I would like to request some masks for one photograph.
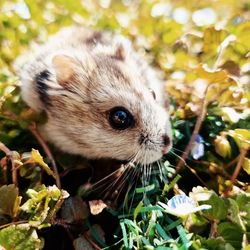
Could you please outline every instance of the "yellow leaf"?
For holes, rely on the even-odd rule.
[[[107,206],[102,200],[91,200],[93,201],[89,201],[89,203],[91,214],[96,215],[102,212]]]
[[[239,148],[242,148],[249,149],[250,145],[250,131],[246,129],[234,129],[236,130],[231,130],[229,131],[229,135],[233,137],[233,138],[237,144]]]
[[[204,65],[202,66],[201,66],[196,69],[196,73],[199,78],[205,79],[210,83],[223,83],[227,82],[228,78],[228,77],[227,73],[223,70],[212,70],[206,69]]]
[[[250,176],[250,159],[249,159],[245,157],[243,163],[243,168]]]
[[[226,121],[230,122],[231,124],[233,123],[237,123],[241,118],[241,113],[236,112],[235,109],[234,109],[230,107],[223,107],[222,109],[221,107],[221,112],[224,119]]]
[[[239,135],[243,136],[246,140],[250,141],[250,131],[246,129],[235,129],[234,131]]]
[[[204,31],[204,35],[203,39],[204,41],[203,46],[203,50],[206,54],[211,53],[215,54],[217,53],[217,49],[218,47],[222,42],[225,38],[227,34],[228,33],[224,30],[220,30],[216,29],[213,27],[209,27]]]
[[[221,136],[217,136],[214,142],[215,144],[215,149],[216,153],[217,153],[224,158],[232,156],[231,155],[231,147],[229,141],[225,138],[227,137]]]
[[[32,160],[37,163],[45,170],[47,174],[52,175],[55,179],[55,175],[54,173],[50,168],[44,161],[42,156],[40,154],[38,150],[32,149],[31,156]]]
[[[250,25],[250,21],[247,21],[240,23],[236,28],[234,32],[237,37],[236,43],[237,42],[235,46],[242,54],[246,54],[250,49],[249,37]]]

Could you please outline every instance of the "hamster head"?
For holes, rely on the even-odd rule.
[[[44,108],[48,116],[48,121],[43,128],[43,133],[50,141],[63,150],[69,153],[80,154],[90,158],[111,158],[124,161],[134,161],[141,164],[149,164],[159,159],[170,150],[172,142],[171,131],[168,112],[158,102],[153,90],[147,87],[147,78],[136,61],[128,54],[126,54],[121,44],[109,52],[98,49],[85,53],[57,54],[51,58],[52,70],[43,72],[38,77],[47,88],[43,88],[40,98],[43,102]]]

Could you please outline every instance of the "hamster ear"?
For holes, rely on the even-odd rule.
[[[118,43],[120,44],[116,44],[115,51],[113,57],[118,60],[124,61],[126,58],[126,56],[127,52],[126,52],[124,47],[122,43]]]
[[[56,74],[56,78],[59,84],[63,86],[68,84],[73,79],[75,72],[76,66],[77,68],[77,63],[75,59],[69,56],[65,55],[55,55],[52,59],[52,64],[54,67]]]
[[[114,52],[113,57],[118,60],[125,61],[127,57],[131,51],[131,46],[130,41],[122,37],[120,37],[118,36],[115,40],[114,48]]]

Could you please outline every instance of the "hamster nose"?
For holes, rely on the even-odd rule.
[[[166,134],[165,133],[162,137],[163,144],[164,146],[162,150],[163,155],[167,153],[168,153],[169,150],[170,140],[169,136]]]
[[[166,134],[164,134],[162,138],[163,138],[163,144],[164,146],[168,146],[170,143],[170,139],[168,135]]]

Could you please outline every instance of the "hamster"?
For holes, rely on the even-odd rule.
[[[18,71],[21,81],[21,94],[24,101],[33,109],[38,112],[44,111],[47,115],[47,122],[39,128],[45,140],[53,144],[61,150],[73,154],[78,154],[90,159],[108,158],[123,161],[131,161],[144,165],[152,163],[158,160],[171,149],[172,141],[171,128],[168,111],[165,106],[163,82],[158,75],[138,53],[133,49],[129,41],[123,37],[104,32],[93,31],[84,27],[69,27],[63,29],[53,36],[43,45],[38,47],[25,59],[26,61]]]

